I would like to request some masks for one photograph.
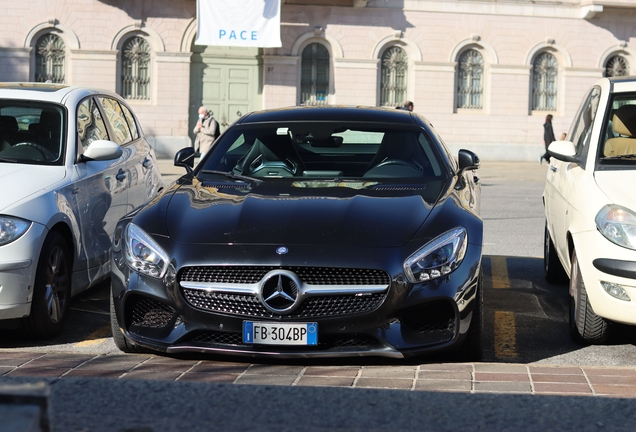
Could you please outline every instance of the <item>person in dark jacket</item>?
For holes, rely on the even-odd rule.
[[[543,126],[544,128],[544,140],[545,152],[539,159],[539,163],[541,164],[544,158],[548,162],[550,162],[550,156],[547,149],[550,144],[556,140],[555,137],[552,124],[552,120],[553,116],[551,114],[547,114],[545,122]]]

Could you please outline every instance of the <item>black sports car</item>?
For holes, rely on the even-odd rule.
[[[478,156],[465,149],[452,156],[429,122],[421,116],[408,111],[363,107],[299,107],[250,113],[240,118],[215,143],[203,160],[193,169],[194,149],[180,149],[174,161],[188,172],[145,207],[120,220],[113,244],[112,293],[112,320],[114,341],[122,351],[201,352],[250,356],[311,357],[328,356],[382,356],[398,358],[440,350],[457,350],[466,361],[482,357],[482,301],[481,268],[483,223],[479,215],[480,185],[473,171],[480,166]]]

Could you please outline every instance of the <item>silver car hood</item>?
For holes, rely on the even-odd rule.
[[[3,213],[21,201],[27,200],[31,197],[53,187],[67,176],[67,171],[65,166],[52,166],[0,163],[0,184],[2,188],[0,195],[0,213]]]

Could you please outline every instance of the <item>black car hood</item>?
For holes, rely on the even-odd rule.
[[[169,236],[177,243],[188,244],[213,244],[336,245],[390,247],[402,245],[412,238],[429,215],[445,186],[443,181],[408,187],[401,185],[376,185],[361,187],[318,187],[306,188],[306,184],[266,182],[252,185],[240,182],[202,183],[195,179],[193,183],[182,185],[174,194],[167,209],[166,223]]]

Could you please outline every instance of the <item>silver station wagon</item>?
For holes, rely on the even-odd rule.
[[[109,277],[111,242],[117,222],[121,217],[152,199],[163,186],[153,150],[145,138],[136,118],[123,99],[113,92],[62,85],[24,83],[2,83],[0,87],[0,234],[0,328],[21,328],[27,336],[38,338],[51,337],[59,333],[68,314],[71,297]]]

